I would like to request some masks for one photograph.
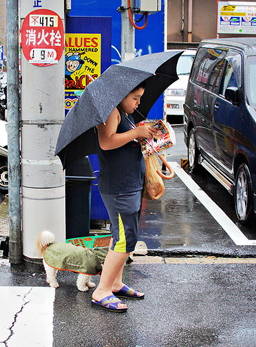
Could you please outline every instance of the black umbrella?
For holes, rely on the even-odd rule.
[[[177,60],[183,51],[171,51],[141,56],[120,64],[112,65],[98,78],[87,86],[74,107],[70,110],[63,123],[57,142],[56,149],[56,153],[60,158],[64,168],[74,160],[89,154],[97,152],[98,145],[97,142],[96,126],[106,121],[111,112],[129,92],[142,82],[145,81],[145,93],[141,99],[141,103],[134,117],[136,121],[141,120],[141,114],[146,116],[148,112],[157,99],[168,86],[178,79],[176,71]]]

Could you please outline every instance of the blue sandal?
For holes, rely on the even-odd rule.
[[[126,312],[127,310],[127,308],[118,308],[118,304],[122,303],[122,301],[118,299],[115,295],[111,295],[109,296],[108,296],[99,301],[92,299],[91,303],[96,306],[100,308],[103,308],[109,311],[116,312]]]
[[[139,291],[133,290],[135,289],[130,288],[126,285],[125,285],[117,292],[113,292],[114,295],[119,297],[126,298],[139,299],[144,299],[144,293],[143,295],[139,295]]]

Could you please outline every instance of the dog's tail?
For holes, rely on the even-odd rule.
[[[55,237],[53,233],[49,231],[42,231],[39,235],[37,239],[37,247],[40,254],[42,256],[45,250],[49,245],[54,243],[55,241]]]

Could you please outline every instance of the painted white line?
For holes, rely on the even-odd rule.
[[[171,167],[174,169],[176,174],[196,197],[200,202],[208,211],[229,236],[233,241],[236,245],[245,246],[252,245],[256,245],[256,240],[249,240],[232,221],[221,209],[193,180],[180,166],[177,162],[170,162]]]
[[[51,347],[53,344],[53,306],[55,295],[55,289],[46,287],[19,287],[1,286],[0,291],[0,346],[16,347],[21,345],[25,341],[25,346]]]

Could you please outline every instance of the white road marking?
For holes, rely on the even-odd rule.
[[[249,240],[232,221],[213,200],[196,184],[193,180],[180,166],[177,162],[168,162],[174,170],[177,175],[188,188],[196,197],[200,202],[208,211],[218,223],[225,231],[233,241],[236,245],[243,246],[256,245],[256,240]]]
[[[21,345],[43,347],[50,347],[53,343],[53,307],[55,296],[55,289],[46,287],[20,287],[0,286],[0,346],[16,347]]]

